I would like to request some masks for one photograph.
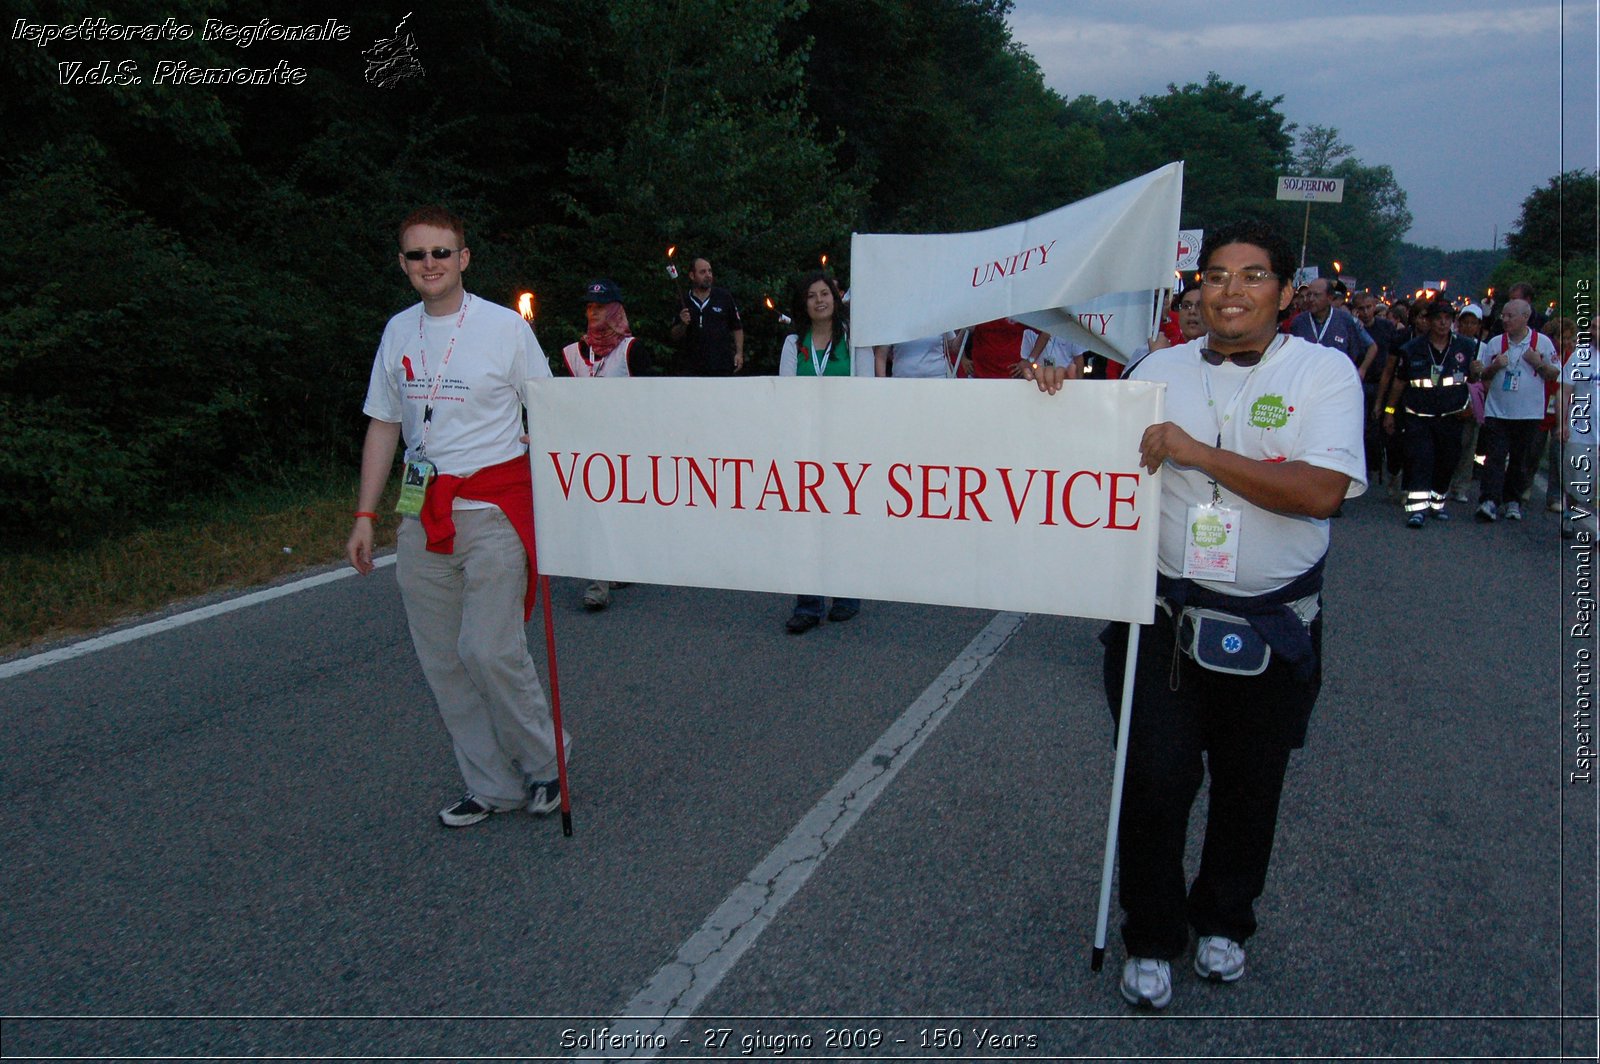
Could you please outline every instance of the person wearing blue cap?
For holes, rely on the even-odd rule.
[[[581,338],[563,348],[563,365],[567,375],[577,378],[594,377],[628,377],[642,375],[648,368],[647,357],[632,335],[621,293],[616,284],[608,279],[596,279],[585,286],[587,330]],[[585,590],[583,604],[588,609],[598,611],[609,606],[611,590],[622,584],[599,578],[591,582]]]

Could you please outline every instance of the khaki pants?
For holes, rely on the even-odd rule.
[[[552,780],[557,775],[551,713],[527,645],[522,603],[527,585],[527,556],[514,527],[498,508],[454,511],[456,531],[453,554],[428,553],[420,520],[404,519],[398,534],[397,574],[414,646],[450,736],[466,789],[495,808],[513,808],[527,801],[528,781]]]

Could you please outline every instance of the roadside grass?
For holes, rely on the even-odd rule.
[[[33,548],[11,544],[0,555],[0,654],[17,652],[38,643],[90,632],[198,595],[265,584],[289,574],[343,560],[357,492],[357,476],[353,470],[308,475],[290,484],[261,486],[251,492],[197,502],[163,523],[75,548]],[[392,547],[398,520],[392,513],[398,485],[386,491],[376,532],[377,548]]]

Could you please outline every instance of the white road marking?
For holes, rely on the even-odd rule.
[[[343,568],[279,586],[249,593],[235,598],[86,640],[63,647],[0,664],[0,680],[174,629],[334,581],[358,575],[353,568]],[[391,553],[374,559],[375,569],[393,565],[397,556]]]
[[[644,1047],[610,1056],[648,1058],[657,1053],[648,1044],[657,1037],[670,1041],[769,925],[975,683],[1026,619],[1026,614],[1002,612],[987,625],[774,848],[744,878],[667,963],[640,989],[608,1026],[614,1032],[640,1032]]]

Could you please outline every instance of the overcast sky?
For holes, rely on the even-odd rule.
[[[1136,0],[1120,4],[1073,0],[1015,0],[1012,35],[1040,62],[1047,84],[1068,99],[1081,95],[1127,101],[1164,92],[1168,83],[1202,82],[1209,71],[1269,98],[1281,95],[1280,111],[1299,126],[1334,126],[1364,165],[1391,165],[1415,218],[1406,240],[1451,250],[1488,247],[1516,221],[1524,196],[1562,170],[1596,168],[1597,0],[1438,0],[1425,4],[1391,0],[1340,0],[1336,3],[1262,3],[1255,0]]]

